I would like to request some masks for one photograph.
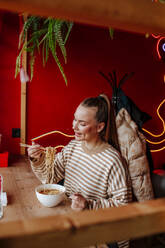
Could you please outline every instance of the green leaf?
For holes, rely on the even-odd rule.
[[[21,62],[22,54],[25,48],[26,44],[25,42],[24,44],[18,55],[16,59],[16,63],[15,74],[15,79],[20,71],[21,66]]]
[[[67,32],[65,36],[64,45],[68,39],[68,38],[73,26],[73,22],[66,22],[67,28]]]
[[[63,21],[59,20],[56,20],[54,24],[54,36],[56,37],[54,37],[57,41],[63,55],[65,63],[67,63],[67,58],[65,46],[62,36],[61,29],[62,29]]]
[[[31,55],[30,53],[30,63],[29,61],[30,65],[31,77],[31,81],[32,80],[34,72],[34,69],[35,57],[33,52]]]
[[[113,40],[114,36],[114,29],[113,28],[109,28],[109,33],[112,40]]]

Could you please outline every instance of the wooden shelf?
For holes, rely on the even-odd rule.
[[[13,0],[0,0],[0,8],[9,10],[17,12],[25,12],[30,14],[34,14],[44,16],[52,16],[52,17],[70,20],[77,22],[107,27],[112,27],[124,30],[141,33],[147,33],[165,34],[165,5],[158,2],[156,3],[151,0],[140,0],[136,1],[130,0],[91,0],[83,0],[79,1],[75,0]]]

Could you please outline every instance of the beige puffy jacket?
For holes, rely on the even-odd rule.
[[[149,166],[148,161],[146,154],[146,143],[144,135],[139,131],[137,126],[130,116],[126,109],[122,108],[119,112],[116,117],[116,124],[119,142],[121,153],[128,166],[129,171],[132,183],[133,193],[136,198],[136,200],[140,202],[154,198],[153,194],[153,190],[151,182]]]

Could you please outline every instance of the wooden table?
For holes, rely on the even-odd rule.
[[[4,217],[0,221],[0,247],[7,248],[30,248],[43,248],[47,247],[52,248],[56,247],[61,248],[69,248],[86,247],[98,243],[108,243],[128,239],[133,239],[158,233],[165,232],[165,198],[149,201],[142,203],[134,203],[124,206],[116,208],[102,209],[95,211],[89,211],[87,210],[78,212],[70,210],[70,204],[67,200],[57,207],[51,208],[43,207],[37,200],[34,189],[40,183],[33,173],[30,166],[29,162],[26,157],[20,157],[10,164],[8,168],[0,168],[0,172],[4,178],[4,192],[6,192],[8,197],[8,205],[4,209]]]
[[[0,174],[2,174],[4,181],[4,187],[3,191],[7,193],[8,205],[4,209],[4,215],[0,222],[4,222],[20,220],[36,217],[42,217],[55,215],[60,214],[67,213],[71,211],[70,206],[70,201],[66,200],[59,205],[53,208],[49,208],[42,206],[36,197],[35,191],[35,187],[42,183],[37,178],[32,171],[28,158],[24,156],[18,156],[11,164],[10,162],[8,167],[0,167]]]

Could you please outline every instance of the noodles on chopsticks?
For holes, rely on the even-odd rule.
[[[52,179],[51,175],[54,175],[53,169],[54,171],[54,163],[55,155],[57,152],[56,147],[53,147],[49,146],[47,147],[41,147],[43,151],[43,152],[45,155],[44,160],[47,174],[46,177],[46,183],[53,183],[53,177]],[[31,145],[20,143],[20,146],[25,147],[27,148],[33,146]]]
[[[45,155],[44,161],[46,166],[45,170],[47,175],[46,176],[46,183],[53,183],[53,180],[52,175],[54,175],[54,161],[56,153],[58,148],[62,148],[65,146],[63,145],[56,145],[58,146],[54,147],[48,146],[50,147],[46,147],[40,148],[44,151],[43,152]],[[69,135],[57,130],[55,130],[41,135],[31,139],[31,141],[35,141],[34,142],[39,139],[52,134],[59,134],[65,136],[65,137],[74,138],[74,135]],[[20,143],[20,146],[25,147],[29,147],[32,145],[24,144]]]
[[[50,147],[46,147],[45,150],[45,160],[46,170],[47,174],[46,183],[53,183],[53,180],[52,175],[54,175],[54,163],[55,155],[57,151],[55,147],[54,147],[48,146]]]

